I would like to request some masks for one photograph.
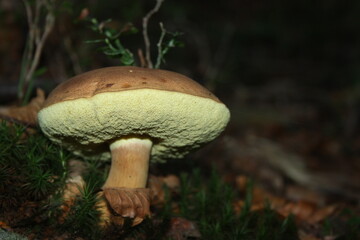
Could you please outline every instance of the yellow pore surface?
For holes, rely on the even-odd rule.
[[[214,139],[225,129],[231,114],[225,105],[210,99],[177,92],[149,89],[139,89],[126,91],[103,93],[97,94],[90,98],[83,98],[56,103],[41,110],[38,115],[40,127],[49,138],[73,151],[77,151],[83,154],[102,154],[102,156],[109,156],[109,146],[112,142],[123,138],[136,137],[148,138],[153,141],[151,156],[153,161],[159,161],[169,158],[180,158],[189,152]]]

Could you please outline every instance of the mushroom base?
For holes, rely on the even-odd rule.
[[[146,216],[150,215],[150,190],[146,188],[147,179],[148,175],[149,161],[152,143],[149,139],[132,138],[116,140],[110,146],[112,161],[109,175],[103,187],[103,193],[113,216],[119,216],[133,219],[133,222],[141,222]]]
[[[134,221],[139,221],[141,218],[141,222],[146,217],[150,215],[150,189],[144,188],[103,188],[104,195],[107,200],[111,210],[114,212],[114,215],[119,215],[125,218],[134,218]]]

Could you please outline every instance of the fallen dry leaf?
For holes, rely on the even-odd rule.
[[[268,192],[264,189],[258,186],[254,186],[252,190],[252,204],[250,210],[253,211],[263,210],[266,206],[266,202],[270,202],[270,207],[283,217],[288,217],[290,214],[294,215],[297,220],[305,222],[311,224],[315,224],[320,222],[335,213],[335,212],[339,207],[336,205],[321,206],[322,200],[317,200],[316,195],[312,193],[309,198],[310,193],[306,193],[304,197],[306,199],[311,199],[315,201],[310,201],[301,199],[300,194],[297,197],[299,200],[294,201],[290,199],[282,198]],[[236,189],[245,194],[246,187],[248,180],[246,176],[241,175],[236,178],[235,183]],[[239,214],[241,211],[245,203],[243,200],[238,200],[233,203],[235,213]]]
[[[314,236],[301,230],[298,232],[299,238],[301,240],[321,240],[323,239]]]
[[[81,191],[84,187],[85,186],[85,182],[82,176],[82,175],[86,169],[84,162],[75,159],[71,159],[68,164],[69,166],[69,176],[66,180],[66,184],[64,189],[62,198],[64,199],[64,202],[61,208],[63,210],[63,214],[60,219],[60,220],[64,220],[64,219],[67,215],[71,207],[74,203],[77,197],[81,196]]]
[[[312,224],[316,224],[324,220],[334,214],[339,208],[339,206],[335,205],[329,205],[324,207],[320,207],[312,203],[304,201],[300,201],[296,202],[289,202],[283,206],[274,210],[278,211],[277,212],[285,217],[291,214],[292,214],[300,221],[307,222],[305,223]]]
[[[316,210],[308,220],[309,223],[316,223],[320,222],[330,216],[334,214],[339,208],[339,206],[337,205],[330,205],[323,207]]]
[[[0,228],[8,231],[12,230],[10,226],[5,222],[4,221],[0,221]]]
[[[290,186],[290,184],[286,186],[285,191],[286,198],[295,201],[304,200],[310,202],[315,203],[320,206],[325,204],[326,200],[325,196],[321,194],[317,191],[302,186],[291,184]]]
[[[286,217],[291,214],[293,214],[296,218],[300,220],[305,221],[310,218],[315,211],[316,211],[316,207],[314,204],[304,201],[301,201],[297,202],[289,202],[275,210],[281,215],[285,217]]]
[[[168,231],[166,234],[166,236],[174,240],[185,240],[191,238],[201,238],[201,235],[195,223],[191,221],[184,218],[178,217],[172,217],[170,221],[170,226]]]
[[[66,183],[65,188],[63,194],[64,203],[60,206],[61,211],[62,209],[62,213],[59,219],[60,223],[63,223],[68,215],[71,208],[74,204],[76,199],[81,195],[81,189],[83,189],[85,185],[85,183],[82,177],[80,176],[74,176],[66,180]]]
[[[160,205],[164,203],[165,201],[166,193],[163,186],[167,186],[169,190],[173,192],[175,191],[175,193],[180,186],[180,181],[178,177],[174,175],[168,175],[164,177],[160,177],[151,175],[149,176],[148,187],[150,188],[151,192],[151,204],[154,205]]]
[[[0,107],[0,118],[14,122],[16,122],[24,124],[30,126],[36,126],[37,124],[37,115],[43,104],[45,100],[45,94],[43,90],[41,89],[37,89],[37,96],[30,101],[30,103],[25,106],[14,106]]]

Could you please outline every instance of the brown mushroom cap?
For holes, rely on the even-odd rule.
[[[219,99],[206,89],[196,82],[180,74],[168,71],[135,67],[111,67],[94,70],[74,77],[59,85],[49,96],[38,115],[40,128],[52,140],[66,146],[71,150],[79,150],[83,154],[102,154],[109,155],[109,144],[118,139],[131,137],[148,138],[153,142],[152,154],[152,160],[158,161],[168,158],[180,158],[192,150],[212,140],[220,134],[228,123],[230,115],[229,111]]]
[[[185,76],[174,72],[164,70],[135,67],[108,67],[87,72],[71,78],[54,89],[47,99],[44,107],[60,102],[82,98],[90,98],[97,94],[103,93],[116,92],[140,89],[153,89],[167,91],[172,91],[211,99],[215,101],[220,102],[218,98],[200,84]]]

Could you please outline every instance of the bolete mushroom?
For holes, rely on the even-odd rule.
[[[168,71],[135,67],[108,67],[87,72],[72,78],[56,87],[49,95],[38,115],[39,125],[46,136],[69,149],[85,156],[97,155],[103,158],[111,158],[111,168],[107,179],[103,187],[104,194],[112,210],[124,217],[143,219],[150,214],[149,191],[146,187],[149,161],[158,162],[173,158],[181,158],[192,150],[201,146],[217,137],[224,129],[229,121],[230,113],[226,106],[213,94],[196,82],[180,74]]]

